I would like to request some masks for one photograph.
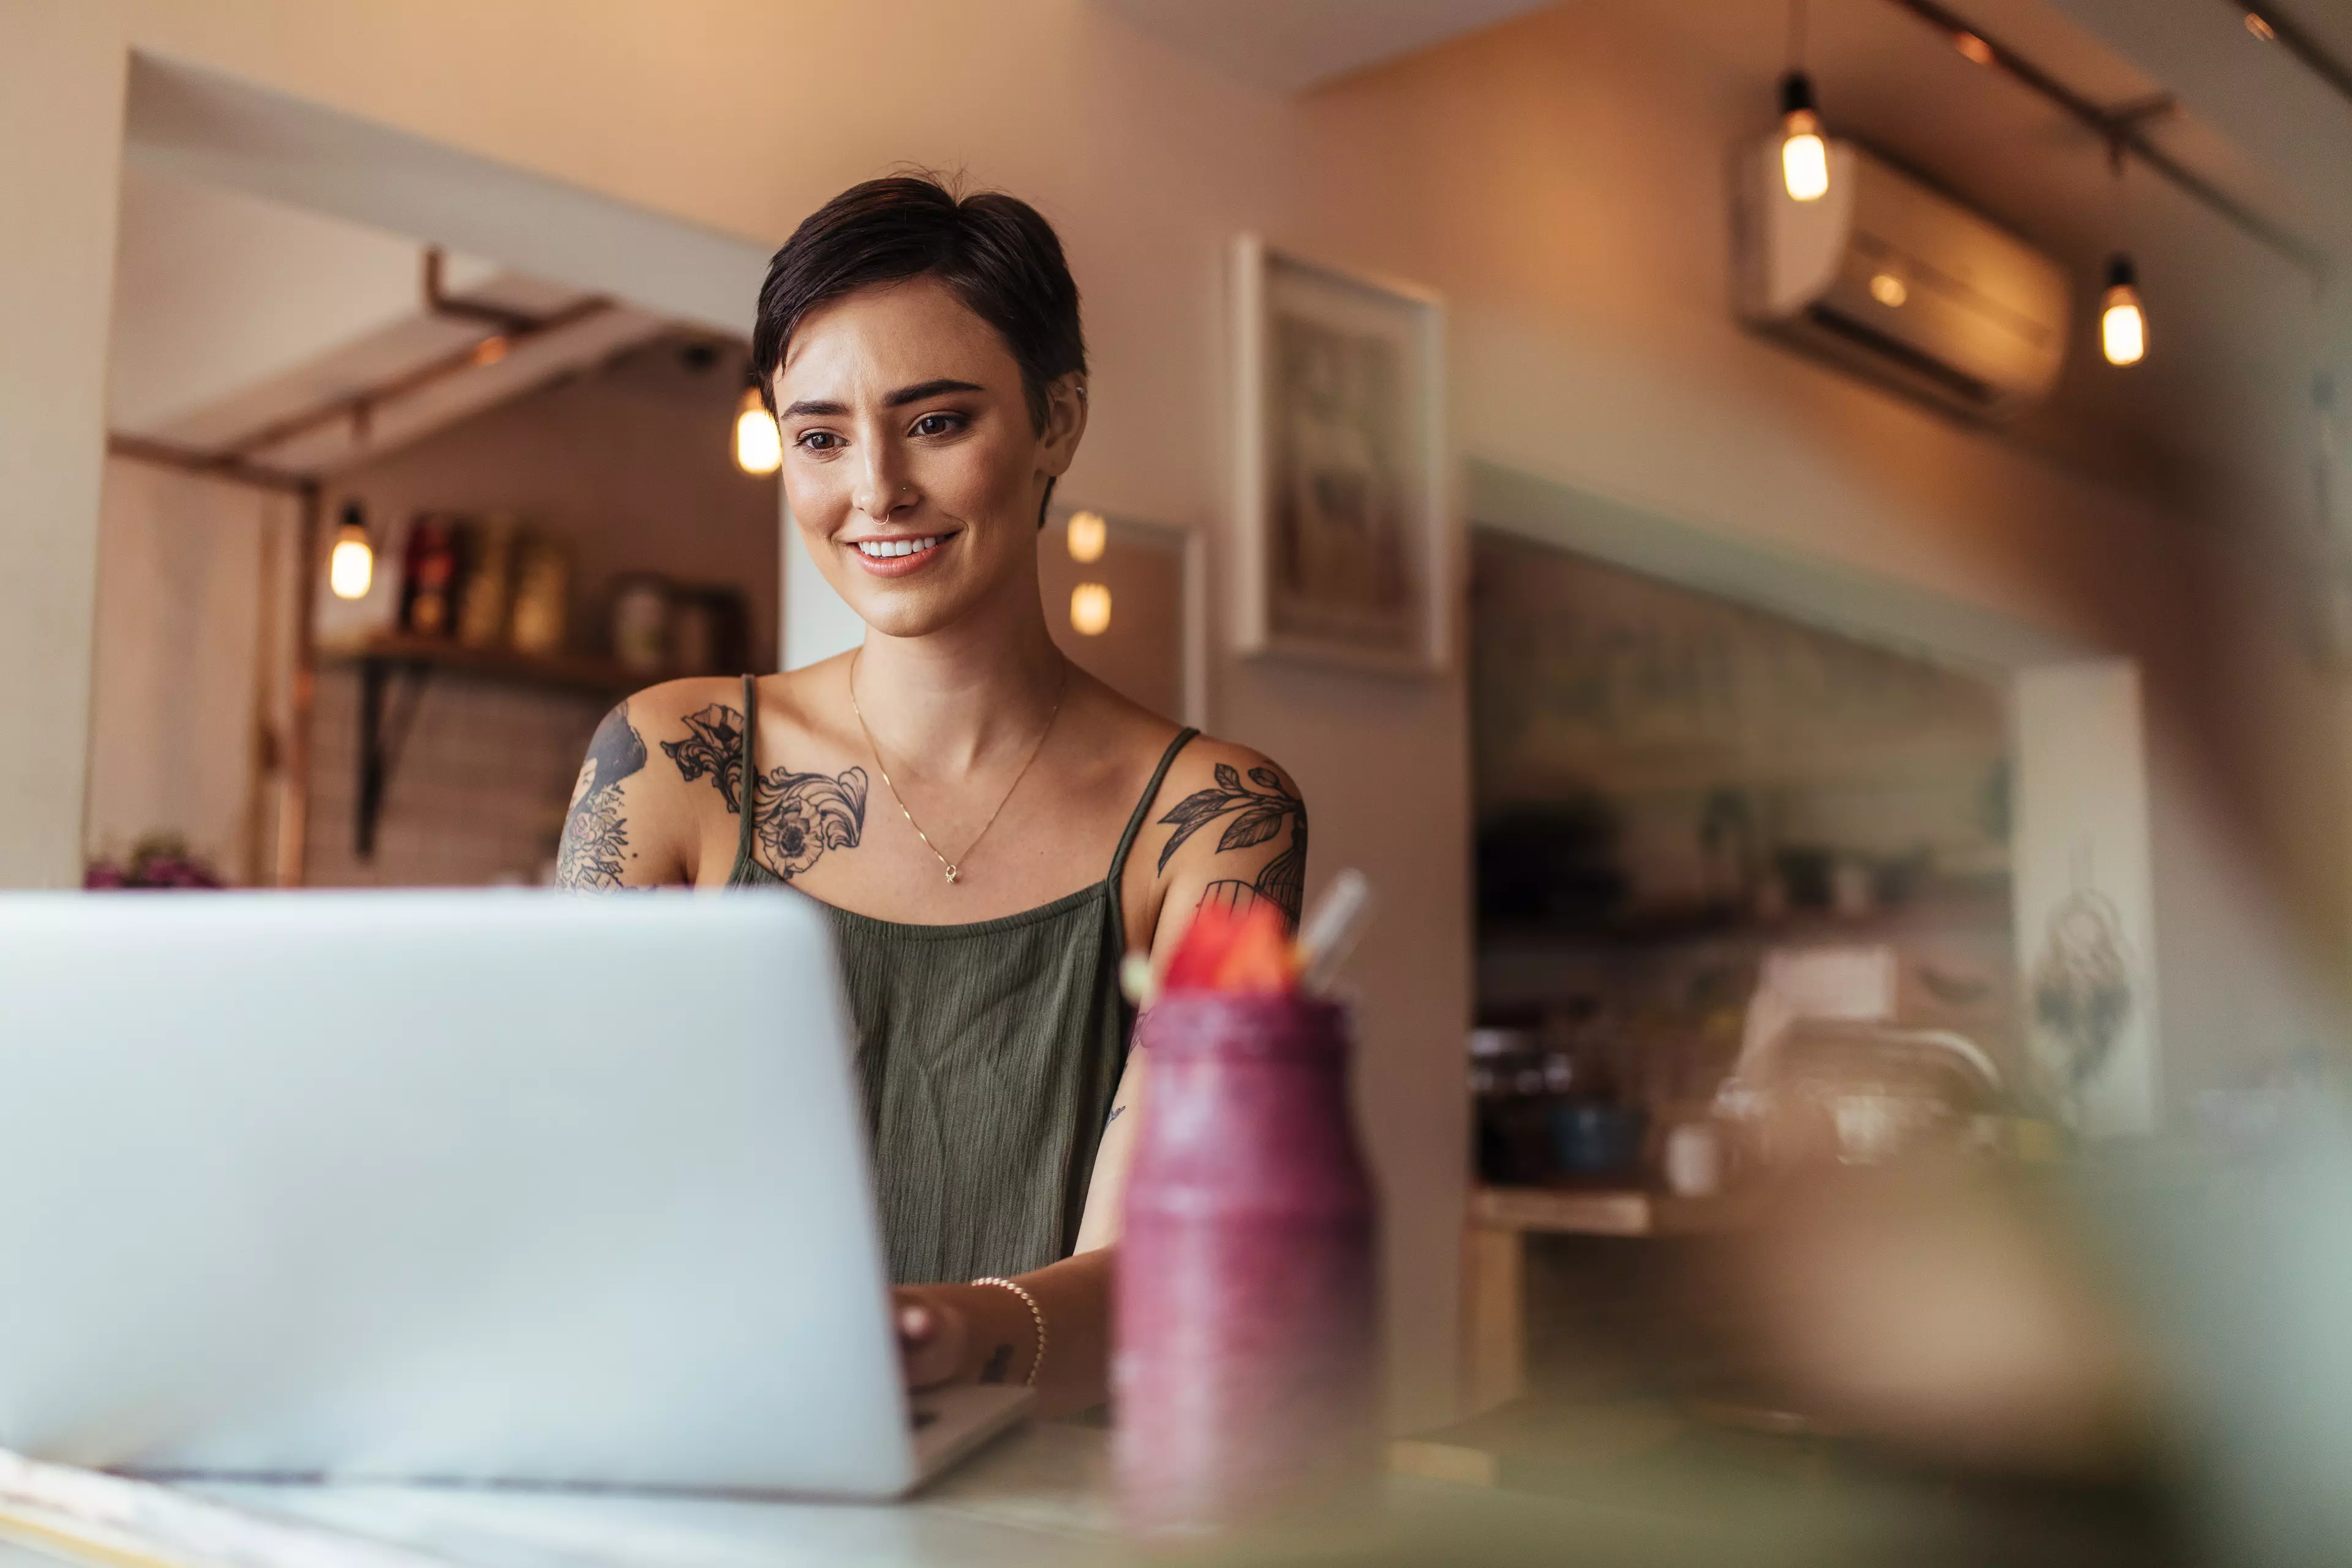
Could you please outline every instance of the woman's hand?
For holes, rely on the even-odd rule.
[[[950,1286],[899,1287],[893,1291],[895,1321],[905,1377],[910,1389],[927,1389],[955,1381],[966,1371],[966,1350],[971,1339],[969,1316],[956,1299],[973,1288]]]
[[[1034,1385],[1039,1415],[1051,1417],[1099,1403],[1107,1395],[1108,1292],[1113,1249],[1101,1247],[1022,1275],[1017,1282],[1034,1299],[1047,1330],[1043,1344],[1027,1299],[1000,1284],[934,1284],[895,1289],[893,1310],[905,1378],[910,1389],[926,1389],[954,1384]]]

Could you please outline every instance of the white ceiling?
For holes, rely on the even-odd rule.
[[[326,406],[481,342],[489,327],[430,312],[422,294],[422,247],[412,239],[215,185],[171,180],[133,164],[125,170],[109,374],[110,427],[208,452],[226,448],[277,421]],[[593,364],[666,329],[661,317],[618,307],[520,343],[498,363],[457,373],[376,407],[365,430],[341,419],[245,456],[276,468],[323,473],[385,453],[580,367]],[[578,289],[500,270],[491,263],[460,256],[447,258],[444,288],[454,296],[533,314],[548,314],[587,297]]]
[[[1247,79],[1285,92],[1301,89],[1541,7],[1550,0],[1101,0],[1135,25],[1211,58]]]
[[[728,333],[740,330],[743,301],[755,296],[773,247],[708,229],[184,62],[134,53],[130,63],[126,111],[126,156],[163,177],[244,192],[279,204],[491,257],[530,275],[643,304],[677,321]]]
[[[2262,42],[2247,30],[2236,7],[2211,0],[2050,0],[2053,6],[2179,97],[2193,120],[2208,128],[2270,183],[2261,194],[2268,213],[2315,237],[2342,262],[2352,258],[2352,102],[2279,44]],[[2289,14],[2343,65],[2352,68],[2352,0],[2262,0],[2262,9]]]
[[[422,247],[437,241],[450,252],[444,287],[458,296],[540,315],[598,294],[629,302],[516,345],[506,356],[376,409],[364,437],[342,421],[250,455],[278,466],[326,472],[373,457],[680,325],[696,335],[731,332],[765,268],[769,247],[668,219],[184,63],[134,53],[129,70],[122,220],[110,372],[110,416],[114,430],[214,449],[289,415],[334,402],[481,341],[487,326],[435,316],[421,296]],[[498,255],[513,271],[467,256]]]

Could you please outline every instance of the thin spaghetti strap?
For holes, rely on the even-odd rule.
[[[751,862],[755,839],[755,799],[758,779],[755,747],[755,736],[758,710],[754,675],[743,674],[743,713],[739,775],[740,800],[737,864],[739,870]]]
[[[1135,838],[1145,822],[1167,774],[1181,751],[1200,733],[1196,729],[1188,727],[1180,731],[1167,748],[1141,795],[1118,843],[1107,879],[1115,886],[1121,883],[1126,861]]]

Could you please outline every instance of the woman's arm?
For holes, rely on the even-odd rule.
[[[709,682],[677,682],[642,691],[615,706],[600,723],[581,766],[558,848],[556,882],[562,888],[593,890],[677,884],[694,880],[697,821],[692,800],[685,795],[677,768],[658,749],[658,734],[676,729],[678,704],[706,693],[679,689]]]
[[[1108,1396],[1108,1327],[1112,1250],[1086,1251],[1016,1278],[1035,1300],[1047,1330],[1041,1366],[1035,1321],[1020,1295],[1001,1286],[967,1284],[902,1287],[895,1292],[908,1382],[918,1389],[955,1383],[1024,1384],[1035,1364],[1039,1415],[1048,1416],[1068,1414],[1099,1404]]]
[[[1238,910],[1264,902],[1275,908],[1294,931],[1299,917],[1308,831],[1306,805],[1289,775],[1255,751],[1202,738],[1185,751],[1160,797],[1161,815],[1137,847],[1157,855],[1158,900],[1150,949],[1155,973],[1161,972],[1198,909],[1210,902]],[[1146,1040],[1139,1030],[1097,1150],[1076,1246],[1079,1253],[1115,1243],[1120,1226],[1125,1187],[1148,1084]]]
[[[1293,780],[1260,753],[1204,739],[1187,748],[1160,798],[1163,814],[1138,841],[1137,851],[1155,854],[1156,910],[1150,952],[1155,971],[1162,970],[1196,909],[1210,901],[1234,908],[1270,901],[1294,928],[1298,918],[1307,837],[1307,810]],[[1126,1183],[1147,1093],[1148,1057],[1140,1033],[1118,1086],[1098,1146],[1074,1256],[1018,1277],[1045,1321],[1047,1344],[1036,1384],[1042,1415],[1086,1409],[1108,1397],[1110,1289]],[[1035,1356],[1036,1325],[1021,1297],[1001,1286],[938,1285],[897,1291],[908,1380],[917,1388],[954,1382],[1024,1381]]]

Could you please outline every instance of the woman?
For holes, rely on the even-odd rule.
[[[1041,598],[1035,536],[1087,425],[1087,385],[1076,289],[1052,227],[1026,204],[996,193],[959,198],[930,179],[893,178],[856,185],[810,216],[774,258],[760,299],[752,361],[782,432],[785,494],[809,554],[868,628],[856,651],[778,676],[672,681],[631,697],[604,721],[582,770],[559,856],[562,881],[578,887],[790,885],[829,906],[855,1020],[882,1219],[909,1381],[1035,1381],[1045,1410],[1084,1408],[1105,1394],[1108,1270],[1141,1083],[1116,980],[1124,952],[1163,953],[1201,903],[1272,901],[1296,922],[1307,847],[1306,810],[1290,778],[1252,750],[1200,737],[1132,703],[1066,661],[1051,640]]]

